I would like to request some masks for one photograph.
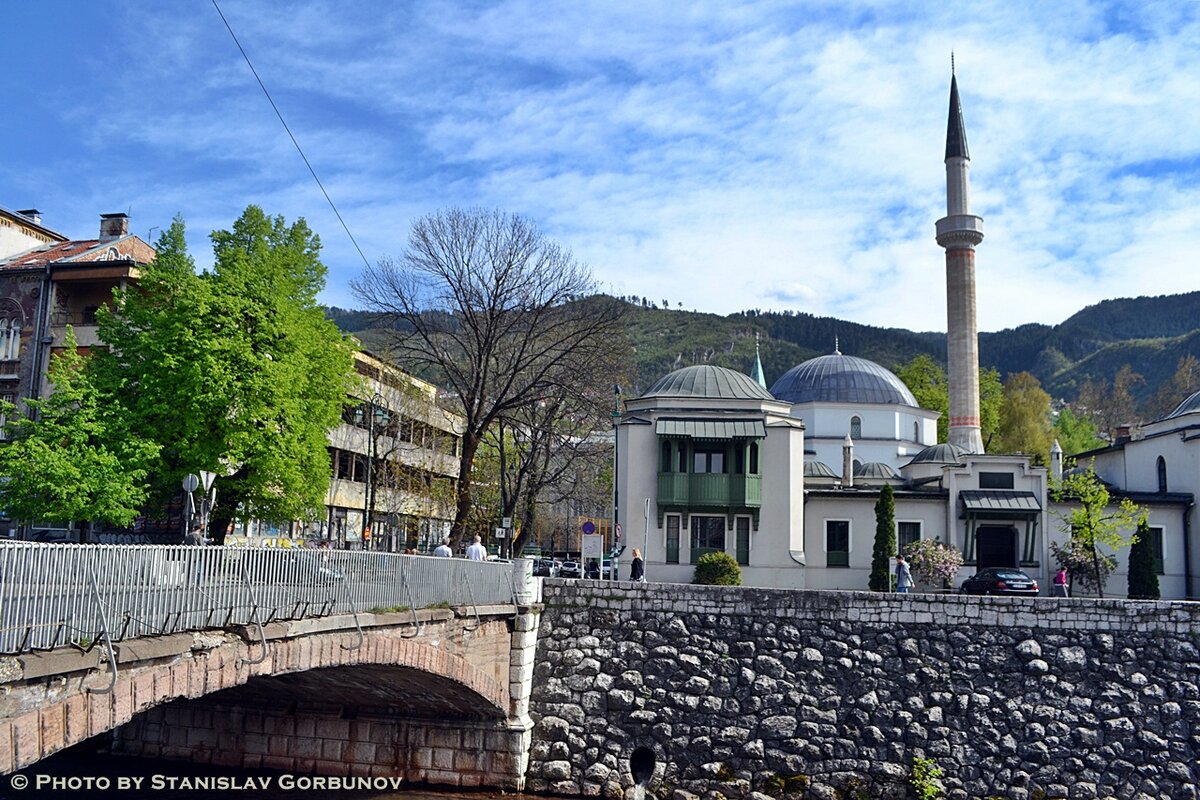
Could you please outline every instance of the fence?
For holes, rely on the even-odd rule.
[[[0,653],[11,654],[75,644],[86,648],[106,634],[110,641],[179,632],[381,609],[417,609],[439,604],[463,606],[516,602],[511,564],[360,551],[181,546],[44,544],[23,542],[0,544]]]

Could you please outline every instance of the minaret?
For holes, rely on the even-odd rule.
[[[751,377],[765,389],[768,388],[766,383],[765,376],[760,356],[759,345],[759,333],[755,332],[755,361]]]
[[[982,219],[970,213],[969,192],[969,155],[952,58],[952,74],[945,160],[947,176],[947,216],[936,223],[936,240],[946,250],[947,327],[949,403],[949,442],[971,453],[983,453],[980,427],[975,267],[975,246],[983,239]]]

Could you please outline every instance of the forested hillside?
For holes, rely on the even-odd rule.
[[[1180,359],[1188,354],[1200,358],[1200,291],[1186,294],[1109,300],[1083,309],[1057,326],[1034,324],[980,335],[980,366],[997,368],[1002,379],[1015,372],[1031,372],[1054,398],[1072,401],[1086,382],[1111,384],[1121,367],[1128,365],[1144,379],[1130,387],[1136,401],[1144,403],[1172,379]],[[841,352],[869,359],[893,369],[923,353],[945,364],[945,334],[877,327],[799,312],[747,311],[725,316],[655,307],[639,298],[631,298],[627,328],[636,359],[630,389],[636,394],[673,369],[704,362],[748,372],[753,368],[756,333],[768,386],[789,368],[811,357],[833,352],[836,342]],[[357,311],[333,308],[327,313],[342,329],[358,336],[368,348],[374,340],[371,316]]]

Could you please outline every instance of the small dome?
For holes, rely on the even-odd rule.
[[[921,450],[905,467],[919,464],[962,464],[962,456],[967,453],[962,447],[949,443],[942,443],[929,446]]]
[[[905,384],[892,372],[871,361],[835,352],[834,354],[816,357],[793,367],[778,379],[770,389],[775,398],[791,403],[828,402],[863,404],[894,404],[917,407],[917,401]]]
[[[662,397],[692,397],[749,400],[773,400],[772,395],[749,376],[731,369],[709,365],[697,365],[683,368],[670,373],[659,380],[644,393],[643,397],[657,396]]]
[[[855,467],[853,477],[867,479],[890,480],[899,480],[900,476],[896,472],[890,465],[882,462],[867,462]]]
[[[832,470],[829,466],[822,462],[816,461],[805,461],[804,466],[804,478],[827,478],[838,479],[840,476]]]
[[[1184,400],[1169,414],[1163,419],[1169,419],[1200,411],[1200,391],[1196,391]]]

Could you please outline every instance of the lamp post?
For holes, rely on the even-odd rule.
[[[612,415],[613,421],[614,445],[612,529],[613,536],[612,549],[613,554],[610,575],[610,579],[616,579],[619,565],[619,552],[617,548],[620,533],[619,514],[619,491],[618,487],[619,465],[619,427],[622,414],[621,401],[621,389],[619,385],[614,385],[614,407]],[[603,556],[600,564],[602,571]]]
[[[371,535],[370,520],[374,505],[374,491],[373,472],[376,449],[375,434],[375,421],[383,402],[383,397],[377,390],[372,397],[368,411],[368,438],[366,458],[366,466],[364,490],[364,506],[362,526],[362,550],[370,549],[370,539]]]

